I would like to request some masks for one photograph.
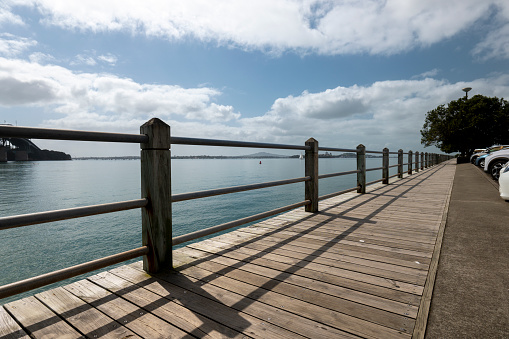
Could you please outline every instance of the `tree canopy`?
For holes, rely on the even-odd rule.
[[[459,152],[464,156],[472,154],[474,149],[479,148],[486,148],[493,145],[502,144],[509,144],[509,103],[502,98],[492,97],[488,97],[481,95],[476,95],[469,99],[463,98],[449,102],[447,106],[441,105],[431,111],[427,112],[425,122],[421,131],[421,142],[425,147],[434,145],[444,152],[448,153]]]

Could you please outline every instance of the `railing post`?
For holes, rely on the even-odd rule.
[[[365,150],[365,146],[361,144],[359,145],[358,145],[356,149],[357,153],[357,170],[359,171],[357,174],[357,193],[362,193],[363,195],[366,191],[366,171]]]
[[[383,151],[383,161],[382,178],[385,179],[381,182],[384,184],[389,184],[389,150],[388,148],[384,148]]]
[[[408,175],[411,175],[412,173],[412,168],[413,154],[411,150],[409,150],[408,153]]]
[[[429,167],[428,158],[428,152],[426,152],[424,157],[425,161],[424,159],[425,164],[425,168],[428,168]]]
[[[403,178],[403,151],[404,150],[400,149],[398,151],[398,178]]]
[[[416,173],[419,172],[419,153],[417,150],[415,153],[415,171]]]
[[[420,169],[423,170],[424,168],[424,152],[421,152],[420,155]]]
[[[305,200],[310,200],[312,203],[305,206],[305,212],[318,212],[318,158],[318,141],[313,138],[309,138],[305,143],[306,146],[310,146],[310,149],[305,151],[305,176],[310,176],[311,180],[305,182]]]
[[[149,273],[155,273],[172,268],[172,228],[171,185],[171,155],[170,126],[157,118],[153,118],[140,127],[140,133],[149,136],[149,142],[141,144],[141,196],[149,200],[148,205],[142,209],[142,244],[149,247],[149,253],[143,257],[143,269]]]

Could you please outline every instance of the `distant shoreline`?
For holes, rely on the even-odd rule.
[[[292,159],[290,158],[298,159],[300,155],[283,156],[285,155],[268,155],[270,154],[259,155],[253,154],[255,155],[231,156],[211,156],[207,155],[189,156],[172,156],[171,159]],[[141,156],[119,156],[117,157],[73,157],[73,160],[139,160]],[[345,153],[337,155],[333,155],[329,153],[327,154],[319,154],[319,158],[356,158],[356,153]],[[366,158],[382,158],[382,156],[378,156],[366,154]]]

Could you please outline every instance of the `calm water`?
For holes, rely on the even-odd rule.
[[[140,165],[138,160],[88,160],[82,161],[12,162],[0,163],[0,217],[135,199],[140,198]],[[139,209],[96,216],[35,225],[0,231],[0,263],[2,270],[0,285],[6,284],[135,248],[141,246],[141,213]],[[297,159],[262,159],[262,164],[257,160],[250,159],[204,160],[190,159],[186,160],[172,160],[172,193],[180,193],[299,177],[304,176],[304,161]],[[173,206],[173,236],[180,235],[304,200],[304,183],[282,186],[176,203]],[[355,187],[355,174],[320,180],[320,195]],[[320,174],[354,170],[356,165],[355,159],[319,159]],[[29,295],[83,278],[82,276],[29,292]],[[367,159],[367,168],[381,167],[382,159]],[[382,171],[368,172],[368,181],[379,179]],[[27,294],[0,300],[0,304],[28,295]],[[391,165],[397,163],[397,159],[391,158]],[[391,168],[391,175],[396,173],[396,168]]]

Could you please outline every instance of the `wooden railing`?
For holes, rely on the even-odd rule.
[[[139,143],[141,147],[141,199],[37,213],[4,217],[0,217],[0,230],[88,216],[140,208],[142,212],[142,246],[125,252],[9,284],[0,287],[0,299],[7,297],[138,257],[143,256],[143,268],[150,273],[155,273],[172,267],[172,246],[183,243],[303,206],[307,212],[313,213],[318,212],[318,201],[349,192],[365,193],[368,185],[380,182],[389,185],[389,179],[396,177],[402,178],[404,173],[403,168],[407,165],[407,174],[411,175],[415,164],[415,172],[432,166],[450,158],[449,156],[430,153],[404,153],[401,149],[397,152],[391,152],[386,148],[382,151],[367,151],[362,144],[355,149],[319,147],[318,141],[312,138],[306,141],[304,145],[290,145],[177,137],[171,137],[169,126],[155,117],[140,127],[140,134],[127,134],[47,129],[6,126],[0,126],[0,137],[8,137],[129,143]],[[305,151],[305,172],[304,177],[203,191],[171,195],[171,144],[282,149],[288,149]],[[303,201],[198,231],[172,238],[172,203],[188,200],[296,183],[305,182],[305,197]],[[318,151],[353,152],[357,153],[357,170],[318,175]],[[347,174],[357,174],[356,187],[318,197],[318,180]],[[366,153],[382,154],[382,167],[366,169]],[[382,179],[366,182],[366,172],[382,170]],[[398,164],[389,166],[389,154],[398,154]],[[389,177],[389,168],[398,167],[398,173]],[[403,163],[403,155],[408,154],[408,163]]]

